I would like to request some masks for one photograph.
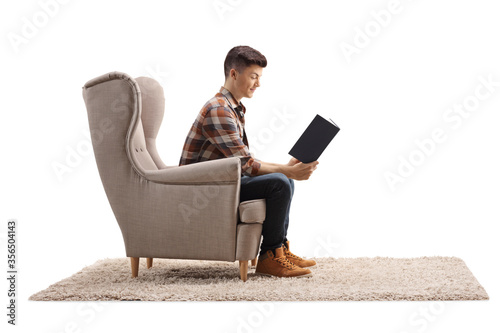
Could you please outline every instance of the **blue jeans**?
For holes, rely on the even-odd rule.
[[[294,181],[287,178],[283,173],[271,173],[268,174],[250,177],[246,176],[241,177],[240,202],[255,199],[266,199],[266,217],[263,225],[262,234],[263,238],[260,250],[260,256],[269,250],[273,250],[280,247],[288,239],[286,238],[288,227],[290,206],[294,191]]]

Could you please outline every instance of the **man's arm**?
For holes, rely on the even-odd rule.
[[[305,164],[301,162],[294,158],[292,158],[288,164],[280,164],[260,161],[261,165],[256,175],[260,175],[277,172],[282,173],[291,179],[298,180],[307,180],[316,169],[319,162],[317,161]]]
[[[252,157],[247,147],[240,138],[236,123],[232,113],[229,109],[221,108],[215,108],[208,112],[202,128],[204,134],[209,140],[221,152],[227,157],[231,157],[236,156],[242,158],[242,174],[249,176],[261,175],[275,172],[279,172],[285,174],[289,178],[297,180],[305,180],[309,178],[312,173],[317,167],[317,161],[305,164],[294,158],[291,159],[288,164],[280,164],[265,162]]]
[[[242,175],[253,176],[257,175],[259,169],[261,164],[259,160],[255,158],[251,155],[247,146],[245,145],[240,136],[236,120],[233,113],[229,108],[219,107],[208,111],[203,123],[202,128],[203,135],[226,157],[240,157],[241,161]]]

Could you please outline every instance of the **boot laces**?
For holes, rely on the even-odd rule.
[[[275,257],[274,260],[278,262],[281,265],[289,269],[292,269],[296,267],[296,265],[288,260],[285,255],[282,257]]]
[[[284,251],[285,255],[296,259],[302,260],[302,258],[290,252],[291,251],[287,249],[289,248],[284,247]]]

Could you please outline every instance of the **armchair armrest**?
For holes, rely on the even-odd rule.
[[[181,166],[169,167],[159,170],[151,170],[145,171],[144,177],[152,182],[171,184],[213,184],[236,183],[241,179],[241,162],[239,157],[231,157],[229,158],[225,158],[207,161]]]
[[[266,199],[253,199],[255,200],[244,201],[239,204],[239,211],[240,221],[243,223],[256,223],[263,224],[266,214]]]

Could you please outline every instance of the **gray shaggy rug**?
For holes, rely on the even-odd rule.
[[[112,301],[116,300],[129,301],[135,300],[139,301],[387,301],[488,300],[488,295],[461,259],[454,257],[430,257],[410,258],[364,257],[360,258],[315,258],[317,265],[311,268],[314,276],[307,278],[280,278],[260,276],[254,273],[254,268],[249,268],[248,279],[245,283],[240,280],[238,262],[161,259],[154,259],[153,268],[147,269],[144,257],[140,263],[139,275],[136,279],[131,278],[130,260],[126,258],[100,260],[69,277],[50,286],[46,289],[31,296],[30,301]]]

